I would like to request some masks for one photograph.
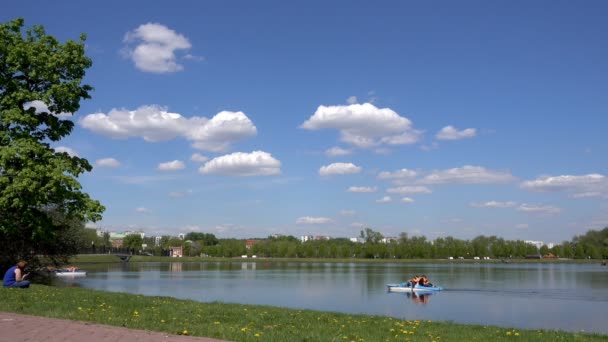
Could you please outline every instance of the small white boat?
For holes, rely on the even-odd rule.
[[[56,272],[55,270],[55,275],[61,277],[82,277],[86,276],[87,272],[82,270],[77,270],[73,271],[67,270],[57,270]]]
[[[412,287],[407,283],[401,283],[399,284],[386,284],[388,291],[393,292],[417,292],[422,293],[426,292],[430,293],[431,292],[435,292],[443,290],[443,287],[433,286],[421,286],[417,284]]]

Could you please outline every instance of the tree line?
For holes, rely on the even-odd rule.
[[[590,230],[585,234],[551,247],[544,245],[539,248],[522,240],[506,240],[500,237],[480,235],[470,240],[459,239],[449,236],[429,240],[423,236],[411,236],[402,232],[396,240],[384,243],[382,234],[368,228],[361,232],[362,242],[355,242],[345,238],[338,238],[327,240],[315,240],[303,242],[293,236],[283,236],[254,239],[217,239],[214,234],[194,232],[188,233],[183,240],[176,237],[163,236],[158,247],[153,237],[142,238],[138,235],[129,235],[123,240],[123,245],[137,253],[147,253],[155,255],[165,255],[169,247],[183,246],[185,256],[238,257],[244,255],[261,257],[290,258],[346,258],[369,259],[386,259],[463,258],[467,259],[489,257],[493,259],[520,258],[532,256],[542,257],[551,256],[565,258],[588,259],[608,259],[608,227],[600,231]],[[99,237],[93,236],[94,230],[87,235],[102,244]],[[245,247],[247,240],[254,241],[250,248]],[[142,248],[142,244],[146,244],[146,248]]]

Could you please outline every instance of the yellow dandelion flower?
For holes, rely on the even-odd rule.
[[[216,325],[221,323],[219,321],[215,321],[214,324],[216,324]]]
[[[509,336],[513,333],[511,331],[507,331],[506,334],[508,336]]]
[[[516,331],[514,335],[517,336],[521,335],[517,332]]]
[[[187,330],[183,330],[182,335],[188,335],[189,334]]]

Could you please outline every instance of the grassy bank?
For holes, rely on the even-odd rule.
[[[387,317],[331,313],[307,310],[298,310],[264,306],[258,306],[218,303],[203,303],[164,297],[151,297],[129,294],[104,292],[78,288],[57,288],[34,284],[29,290],[0,288],[0,311],[12,312],[85,321],[130,328],[161,331],[171,333],[213,337],[233,341],[431,341],[461,341],[466,340],[491,341],[608,341],[608,335],[570,333],[553,331],[508,329],[489,326],[464,325],[442,322],[400,320]]]
[[[462,260],[458,259],[451,260],[443,259],[356,259],[348,258],[344,259],[316,258],[258,258],[254,259],[250,258],[244,259],[239,257],[235,258],[214,258],[186,257],[178,258],[155,256],[133,256],[129,262],[229,262],[233,261],[256,262],[278,261],[285,262],[316,262],[379,263],[451,263],[455,264],[462,263],[477,263],[481,264],[494,263],[505,263],[501,259],[481,260],[466,259]],[[71,262],[75,264],[94,263],[118,263],[122,262],[118,257],[111,255],[103,254],[91,255],[81,254],[72,258]],[[566,263],[589,264],[600,264],[601,260],[573,259],[510,259],[506,262],[515,264],[526,263]]]

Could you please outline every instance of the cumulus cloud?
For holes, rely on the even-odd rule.
[[[385,196],[375,201],[378,203],[387,203],[392,201],[392,198],[389,196]]]
[[[346,210],[341,210],[340,213],[341,215],[346,216],[353,216],[357,213],[356,212],[355,210],[344,209]]]
[[[361,173],[362,168],[351,163],[334,163],[326,166],[322,166],[319,170],[319,174],[322,176],[340,175]]]
[[[75,157],[79,157],[78,153],[73,149],[68,147],[63,146],[59,146],[54,148],[54,150],[58,153],[66,153],[70,156]]]
[[[413,129],[411,121],[389,108],[378,108],[370,103],[356,104],[334,106],[319,106],[315,113],[299,127],[309,130],[330,129],[337,129],[340,133],[343,142],[362,148],[376,147],[382,144],[394,145],[413,144],[420,140],[421,132]]]
[[[415,200],[409,197],[403,197],[401,200],[401,202],[406,203],[413,203],[414,201]]]
[[[561,209],[557,207],[546,205],[535,205],[527,204],[523,203],[515,210],[529,214],[548,215],[555,215],[560,213]]]
[[[472,128],[469,128],[459,131],[453,126],[444,126],[436,135],[436,139],[441,140],[457,140],[474,137],[476,134],[476,129]]]
[[[352,150],[344,149],[343,149],[339,147],[333,147],[331,148],[326,150],[325,152],[326,156],[332,157],[339,156],[349,155],[352,154]]]
[[[136,212],[141,213],[150,213],[151,211],[151,210],[145,207],[139,207],[135,209]]]
[[[489,202],[481,203],[472,203],[471,205],[472,207],[481,208],[509,208],[514,207],[518,204],[517,203],[512,201],[503,202],[495,201],[487,201]]]
[[[36,113],[38,114],[43,113],[49,113],[61,119],[66,119],[72,117],[72,113],[68,113],[64,112],[58,113],[51,112],[47,104],[42,101],[38,100],[34,100],[34,101],[24,103],[23,107],[26,111],[30,108],[34,108]]]
[[[113,158],[104,158],[96,160],[95,164],[99,167],[116,168],[120,166],[120,162],[117,160]]]
[[[254,151],[250,153],[238,152],[218,157],[206,162],[205,165],[198,169],[201,174],[216,174],[232,176],[267,176],[281,174],[280,170],[281,162],[270,155],[272,154],[262,151]]]
[[[426,184],[447,184],[451,183],[460,184],[487,184],[506,183],[514,181],[516,179],[509,172],[489,170],[480,166],[474,166],[466,165],[460,168],[455,168],[435,171],[423,178],[419,183]]]
[[[429,194],[433,192],[428,188],[424,186],[403,186],[399,187],[386,189],[388,193],[403,194]]]
[[[347,98],[346,102],[350,105],[358,103],[358,100],[356,96],[351,96]]]
[[[575,193],[571,196],[575,198],[580,198],[604,196],[608,196],[608,179],[604,175],[598,174],[576,175],[546,176],[540,177],[535,180],[525,181],[520,184],[521,188],[532,191],[547,192],[568,192]]]
[[[185,164],[182,161],[178,160],[174,160],[169,162],[161,163],[158,165],[157,169],[161,171],[174,171],[181,170],[185,168]]]
[[[305,217],[301,217],[297,218],[296,223],[299,224],[306,224],[310,225],[321,224],[326,224],[331,222],[333,221],[329,218],[323,217],[311,217],[307,216]]]
[[[190,140],[194,148],[215,152],[223,152],[229,149],[231,144],[257,134],[257,130],[249,118],[242,112],[221,111],[210,119],[203,117],[194,117],[186,118],[179,114],[168,112],[166,108],[155,105],[149,105],[140,107],[132,111],[124,109],[112,109],[108,114],[96,113],[87,115],[79,121],[83,127],[101,135],[117,139],[125,139],[131,137],[140,137],[149,142],[164,141],[180,137]]]
[[[417,174],[415,171],[407,169],[403,169],[392,172],[384,171],[379,173],[377,177],[379,179],[397,179],[412,178],[416,176]]]
[[[180,50],[187,50],[191,48],[191,44],[186,37],[163,25],[156,23],[148,23],[141,25],[135,29],[126,33],[123,40],[126,45],[123,51],[125,55],[132,59],[137,69],[145,72],[160,73],[168,73],[182,70],[183,66],[177,63],[175,51]]]
[[[362,193],[372,193],[377,191],[377,187],[362,187],[352,186],[347,189],[347,192]]]
[[[168,194],[170,196],[168,197],[177,198],[181,198],[186,196],[192,193],[192,190],[189,190],[185,191],[173,191]]]
[[[198,153],[193,153],[191,157],[191,161],[198,162],[196,163],[201,163],[206,162],[209,158],[205,156]]]

